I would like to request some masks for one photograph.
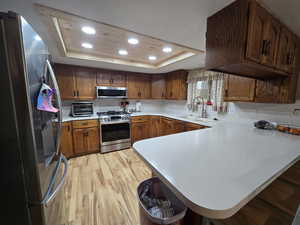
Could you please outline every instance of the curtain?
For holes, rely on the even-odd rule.
[[[223,113],[228,111],[228,104],[224,100],[224,79],[226,74],[218,72],[209,71],[198,69],[200,70],[193,70],[189,72],[188,77],[188,96],[187,101],[188,107],[190,110],[193,106],[194,102],[197,97],[201,97],[206,99],[208,103],[212,103],[213,110],[219,113]]]

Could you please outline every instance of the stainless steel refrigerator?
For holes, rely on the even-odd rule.
[[[1,147],[0,153],[1,177],[1,224],[18,225],[58,225],[53,222],[60,213],[60,204],[63,184],[67,174],[68,167],[67,160],[59,151],[62,118],[60,94],[52,67],[47,47],[41,38],[24,18],[12,12],[0,13],[0,109],[0,115],[1,123],[0,127]],[[44,82],[55,90],[54,106],[59,109],[58,113],[49,112],[37,110],[37,101],[39,90]]]

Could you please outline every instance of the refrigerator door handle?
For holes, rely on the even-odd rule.
[[[48,70],[49,70],[50,76],[53,82],[54,87],[56,91],[58,107],[58,126],[56,140],[56,155],[60,154],[59,153],[60,144],[61,140],[62,126],[62,101],[59,88],[58,83],[55,76],[54,72],[51,65],[50,61],[47,58],[46,62]]]
[[[42,203],[46,205],[50,203],[56,196],[62,187],[65,182],[66,177],[68,172],[68,162],[66,158],[63,154],[61,154],[60,159],[61,161],[64,165],[64,171],[62,176],[58,184],[54,190],[53,189],[54,187],[51,187],[50,189],[51,191],[47,193],[47,195],[45,199],[44,199]],[[56,183],[55,182],[58,172],[60,168],[61,163],[59,163],[59,168],[58,166],[55,176],[54,174],[54,179],[52,183],[52,186]]]

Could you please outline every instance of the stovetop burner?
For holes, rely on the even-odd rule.
[[[118,115],[125,115],[130,114],[128,112],[120,111],[108,111],[104,112],[97,112],[97,115],[99,116],[103,116]]]

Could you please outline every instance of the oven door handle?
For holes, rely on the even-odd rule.
[[[117,121],[105,122],[101,122],[100,120],[100,125],[106,125],[117,124],[121,124],[126,123],[130,124],[130,121]]]

